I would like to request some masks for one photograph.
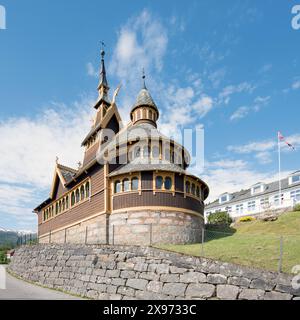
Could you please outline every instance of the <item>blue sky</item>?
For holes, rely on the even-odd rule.
[[[0,145],[3,153],[0,159],[0,226],[8,228],[36,229],[36,216],[30,211],[40,202],[48,197],[56,154],[64,164],[76,167],[76,163],[82,159],[83,151],[80,147],[80,142],[89,128],[93,111],[91,106],[97,97],[97,76],[99,61],[100,41],[104,40],[106,44],[106,62],[111,91],[121,82],[122,88],[117,102],[124,120],[128,121],[128,112],[140,87],[141,68],[145,68],[147,76],[147,85],[161,112],[160,129],[167,134],[174,128],[205,126],[205,170],[199,175],[210,184],[212,198],[225,191],[236,191],[260,180],[273,180],[277,173],[276,132],[280,130],[296,147],[296,151],[283,150],[283,169],[285,173],[299,169],[300,132],[299,125],[300,75],[300,30],[294,30],[291,26],[291,8],[300,1],[267,0],[261,1],[216,0],[178,1],[84,1],[32,0],[12,1],[0,0],[0,4],[6,7],[7,30],[0,30]]]

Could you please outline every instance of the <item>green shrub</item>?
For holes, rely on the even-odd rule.
[[[300,204],[296,204],[293,209],[293,211],[300,211]]]
[[[208,220],[208,224],[217,225],[229,225],[232,223],[232,219],[228,213],[226,212],[214,212],[209,215],[207,219]]]
[[[0,264],[7,264],[8,263],[6,253],[5,251],[0,251]]]
[[[254,217],[250,216],[247,216],[239,218],[239,222],[248,222],[253,221],[256,219]]]

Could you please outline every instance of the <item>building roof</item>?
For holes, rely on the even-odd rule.
[[[131,114],[137,107],[142,106],[150,106],[152,107],[159,113],[158,109],[149,92],[146,88],[145,86],[144,88],[142,88],[137,97],[136,101],[131,110]]]
[[[145,159],[139,158],[135,158],[134,160],[113,171],[109,174],[110,177],[119,175],[132,172],[141,171],[152,171],[154,170],[167,171],[185,174],[185,170],[183,169],[179,166],[175,164],[166,161],[158,160]]]
[[[63,177],[66,182],[66,183],[70,181],[71,181],[78,171],[72,168],[59,164],[58,163],[57,167],[60,171]]]
[[[270,183],[265,183],[266,188],[263,192],[253,195],[251,193],[251,188],[245,190],[241,190],[237,192],[231,193],[227,193],[231,195],[231,197],[230,201],[225,202],[221,204],[219,202],[219,198],[214,201],[206,205],[205,208],[208,209],[220,206],[221,205],[228,205],[231,203],[233,203],[245,200],[252,198],[256,198],[258,196],[262,196],[279,191],[279,181],[275,181]],[[300,188],[300,182],[289,185],[289,181],[288,177],[281,180],[281,188],[282,190],[297,186],[299,186]]]

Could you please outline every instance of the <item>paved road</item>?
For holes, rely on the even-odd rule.
[[[14,277],[7,273],[6,274],[6,290],[0,290],[0,300],[5,300],[3,299],[10,300],[79,300],[79,298],[53,290],[37,286],[18,279]]]

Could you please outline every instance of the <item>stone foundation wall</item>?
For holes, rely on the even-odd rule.
[[[147,247],[127,246],[56,244],[41,245],[25,246],[17,249],[9,268],[11,272],[27,280],[52,288],[94,299],[152,299],[156,300],[169,299],[214,299],[267,300],[300,300],[300,289],[292,289],[292,276],[259,270],[221,262],[179,254]]]
[[[93,219],[88,220],[77,225],[39,237],[39,243],[74,243],[97,244],[150,245],[159,243],[180,244],[201,242],[203,223],[202,217],[185,213],[173,211],[154,211],[148,210],[146,211],[126,211],[119,213],[113,213],[109,215],[102,215]]]
[[[106,214],[88,220],[71,227],[57,231],[51,232],[44,236],[39,236],[39,243],[67,243],[98,244],[107,244],[107,232],[106,227],[107,223]]]

